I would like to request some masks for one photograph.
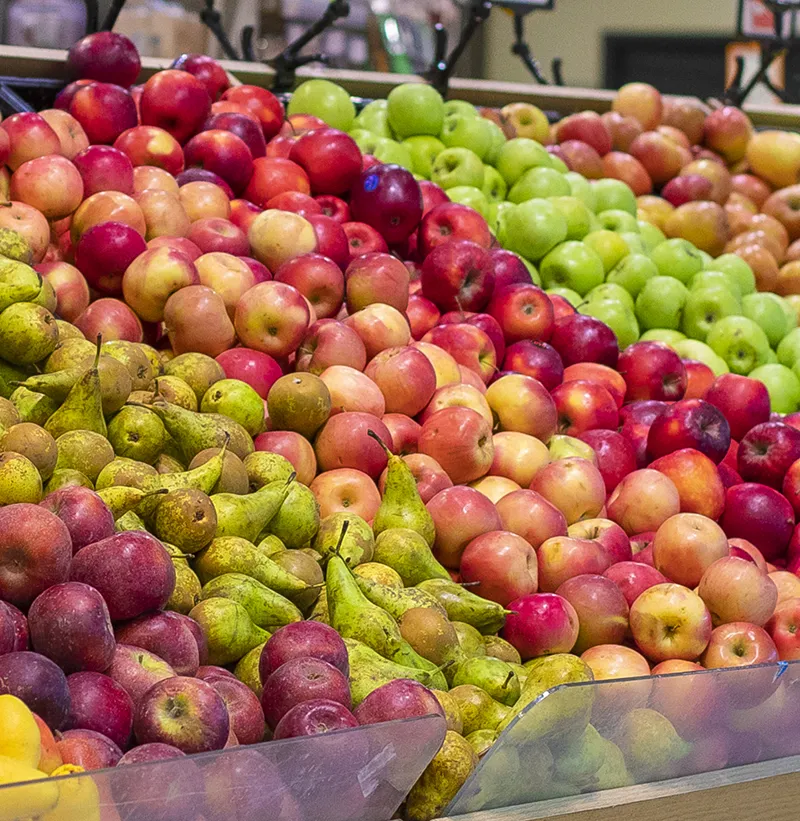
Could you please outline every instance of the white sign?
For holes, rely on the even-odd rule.
[[[745,36],[758,37],[772,36],[775,32],[775,22],[773,12],[768,9],[761,0],[743,0],[741,11],[740,30]],[[792,27],[794,12],[784,15],[781,36],[788,39],[792,33]]]

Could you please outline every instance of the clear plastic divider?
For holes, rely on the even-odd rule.
[[[691,672],[632,679],[568,684],[547,691],[523,710],[496,741],[444,813],[447,817],[693,775],[800,754],[800,662],[772,665]]]
[[[332,733],[232,748],[222,751],[0,787],[0,820],[5,821],[122,821],[296,821],[388,821],[440,747],[445,735],[445,721],[439,715],[377,724]]]

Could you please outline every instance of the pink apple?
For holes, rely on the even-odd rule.
[[[502,636],[516,648],[524,660],[548,654],[569,653],[577,641],[579,629],[578,616],[571,604],[565,599],[553,593],[538,593],[522,597],[509,603],[508,609],[514,611],[507,616]]]
[[[536,552],[522,537],[507,531],[491,531],[475,538],[467,545],[461,558],[460,571],[462,581],[469,583],[478,582],[471,590],[478,595],[505,606],[512,600],[537,592],[538,580],[538,569]]]

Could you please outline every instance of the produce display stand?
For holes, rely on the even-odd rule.
[[[224,751],[62,777],[61,781],[70,781],[71,815],[58,815],[66,821],[193,821],[198,817],[222,821],[384,821],[389,820],[445,739],[445,723],[438,715],[369,725],[352,730],[228,749]],[[42,781],[0,787],[0,815],[9,821],[29,821],[31,807],[42,807]]]
[[[489,750],[444,814],[462,821],[528,821],[577,816],[583,821],[625,821],[636,818],[708,821],[754,817],[762,821],[789,821],[798,817],[800,789],[800,662],[674,674],[667,676],[564,685],[548,692],[525,708]],[[628,768],[621,767],[620,753],[601,739],[611,740],[625,751]]]

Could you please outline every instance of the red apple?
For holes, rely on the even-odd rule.
[[[608,498],[607,509],[609,518],[621,526],[629,535],[657,530],[666,520],[680,512],[680,498],[676,487],[668,477],[655,470],[637,470],[627,475]]]
[[[461,557],[460,572],[462,580],[467,583],[478,583],[471,588],[474,593],[505,606],[512,600],[537,592],[538,580],[537,556],[532,547],[521,537],[508,531],[491,531],[475,538],[466,547]]]
[[[800,598],[794,597],[785,600],[777,605],[776,609],[765,627],[775,644],[781,661],[793,661],[800,658],[800,631],[798,626],[800,617]]]
[[[672,480],[679,494],[681,512],[700,514],[716,521],[721,515],[725,506],[725,489],[719,473],[714,464],[707,456],[692,448],[688,448],[675,451],[652,462],[650,468],[659,471]]]
[[[647,453],[649,458],[655,459],[685,448],[694,448],[710,458],[715,464],[721,462],[729,448],[731,439],[729,426],[721,411],[711,404],[700,399],[684,399],[672,405],[652,423],[648,435]],[[800,456],[800,432],[796,432],[798,436],[798,456]]]
[[[596,112],[584,111],[567,117],[555,125],[555,132],[559,143],[571,140],[580,140],[590,145],[601,156],[606,154],[611,150],[612,144],[611,134],[605,122]]]
[[[212,101],[215,101],[230,87],[231,83],[227,73],[217,61],[203,54],[189,54],[185,53],[172,62],[171,68],[186,71],[198,78],[204,85]]]
[[[591,519],[597,517],[605,504],[605,486],[601,475],[595,466],[586,459],[572,457],[552,462],[538,471],[531,485],[531,489],[537,492],[559,509],[564,515],[569,525],[583,519]]]
[[[112,144],[125,130],[135,127],[138,119],[136,106],[130,93],[120,86],[103,82],[96,82],[78,89],[69,104],[69,112],[83,128],[90,142],[94,144]]]
[[[669,518],[658,528],[653,544],[653,556],[655,567],[673,581],[691,588],[697,587],[706,570],[717,560],[729,556],[730,550],[725,533],[716,523],[704,516],[691,513],[680,513]]]
[[[516,648],[524,660],[548,654],[569,653],[577,641],[579,629],[578,616],[571,604],[564,598],[553,593],[538,593],[522,597],[509,603],[509,608],[512,612],[506,619],[502,636]]]
[[[0,129],[5,132],[7,139],[7,158],[5,163],[12,172],[24,163],[36,158],[54,154],[60,154],[61,144],[58,136],[55,131],[41,115],[33,112],[23,112],[12,115],[1,122]]]
[[[284,110],[280,100],[269,90],[257,86],[245,84],[227,89],[222,96],[221,100],[242,106],[246,112],[257,119],[261,126],[265,138],[267,142],[277,135],[284,123]],[[288,123],[292,123],[292,118],[289,118]]]
[[[548,539],[540,545],[537,552],[539,569],[539,586],[542,591],[554,592],[565,582],[572,577],[588,574],[600,575],[613,563],[611,557],[599,542],[586,539],[567,536]]]
[[[492,243],[492,236],[486,221],[478,212],[467,206],[456,203],[447,202],[436,206],[426,213],[421,222],[419,230],[419,246],[423,259],[438,245],[457,240],[469,240],[488,250]]]
[[[597,457],[597,467],[603,478],[608,495],[614,490],[624,477],[636,470],[636,458],[632,447],[623,435],[612,430],[588,430],[580,434],[579,438],[591,446]]]
[[[297,482],[309,486],[317,473],[317,462],[313,447],[303,436],[293,431],[268,431],[257,436],[254,440],[254,446],[257,451],[273,452],[283,456],[290,462],[297,473]]]
[[[627,385],[626,400],[651,399],[672,401],[681,399],[685,393],[687,381],[685,368],[679,357],[673,350],[662,344],[654,342],[636,342],[619,355],[619,371],[625,379]]]
[[[618,414],[616,402],[605,388],[592,382],[584,380],[576,380],[563,383],[550,392],[555,404],[559,419],[559,432],[571,436],[579,436],[588,430],[599,429],[613,430],[618,425]]]
[[[560,318],[553,323],[550,342],[560,355],[565,366],[569,366],[581,362],[594,362],[615,368],[619,357],[619,348],[615,335],[608,326],[591,316],[579,314],[572,314]]]
[[[742,483],[727,489],[725,509],[721,521],[722,526],[729,538],[743,538],[750,542],[761,551],[768,562],[785,556],[795,523],[794,511],[788,501],[774,489],[758,483]]]
[[[629,607],[633,605],[634,601],[646,590],[656,585],[668,582],[667,578],[655,568],[637,561],[624,561],[613,565],[605,570],[603,575],[615,583],[621,591]]]
[[[371,430],[382,440],[387,447],[391,447],[391,437],[387,428],[378,418],[368,413],[347,412],[333,415],[323,426],[317,435],[314,447],[320,470],[329,470],[342,467],[347,467],[361,470],[376,479],[387,465],[387,457],[383,448],[368,435]]]
[[[73,163],[81,175],[84,186],[84,198],[100,191],[116,190],[129,195],[133,194],[133,167],[129,158],[119,149],[110,146],[92,145],[79,152],[73,159]]]
[[[791,465],[800,458],[800,431],[781,422],[764,422],[750,429],[740,441],[737,457],[737,471],[746,482],[757,482],[777,489],[783,486],[784,478]]]
[[[90,79],[113,83],[127,88],[135,83],[141,68],[139,54],[135,45],[127,36],[111,31],[98,31],[81,38],[71,47],[67,55],[67,71],[72,78]]]
[[[779,658],[777,647],[767,631],[761,627],[745,622],[735,622],[718,626],[712,633],[706,650],[701,660],[704,667],[711,669],[739,667],[763,664],[774,664]]]
[[[613,581],[600,575],[585,574],[572,577],[560,585],[556,593],[566,599],[573,607],[578,615],[579,623],[578,639],[573,649],[575,653],[582,653],[589,648],[607,644],[620,644],[625,638],[628,628],[629,605],[620,589]]]
[[[127,225],[116,222],[104,222],[92,226],[82,236],[75,249],[75,263],[93,289],[104,295],[117,295],[122,293],[122,283],[125,272],[135,259],[147,251],[145,240],[136,230]]]
[[[143,342],[143,330],[141,322],[135,313],[122,301],[112,298],[104,298],[95,301],[78,317],[74,321],[75,326],[79,328],[87,339],[96,339],[99,334],[105,342],[119,339],[134,342]]]
[[[187,72],[170,69],[159,72],[151,77],[144,85],[140,106],[142,124],[162,127],[182,143],[198,130],[209,114],[211,101],[205,86],[200,80]]]
[[[411,347],[389,348],[377,354],[366,367],[365,374],[377,384],[386,399],[386,412],[397,413],[415,416],[429,403],[436,389],[436,376],[433,367],[424,355],[416,349]]]

